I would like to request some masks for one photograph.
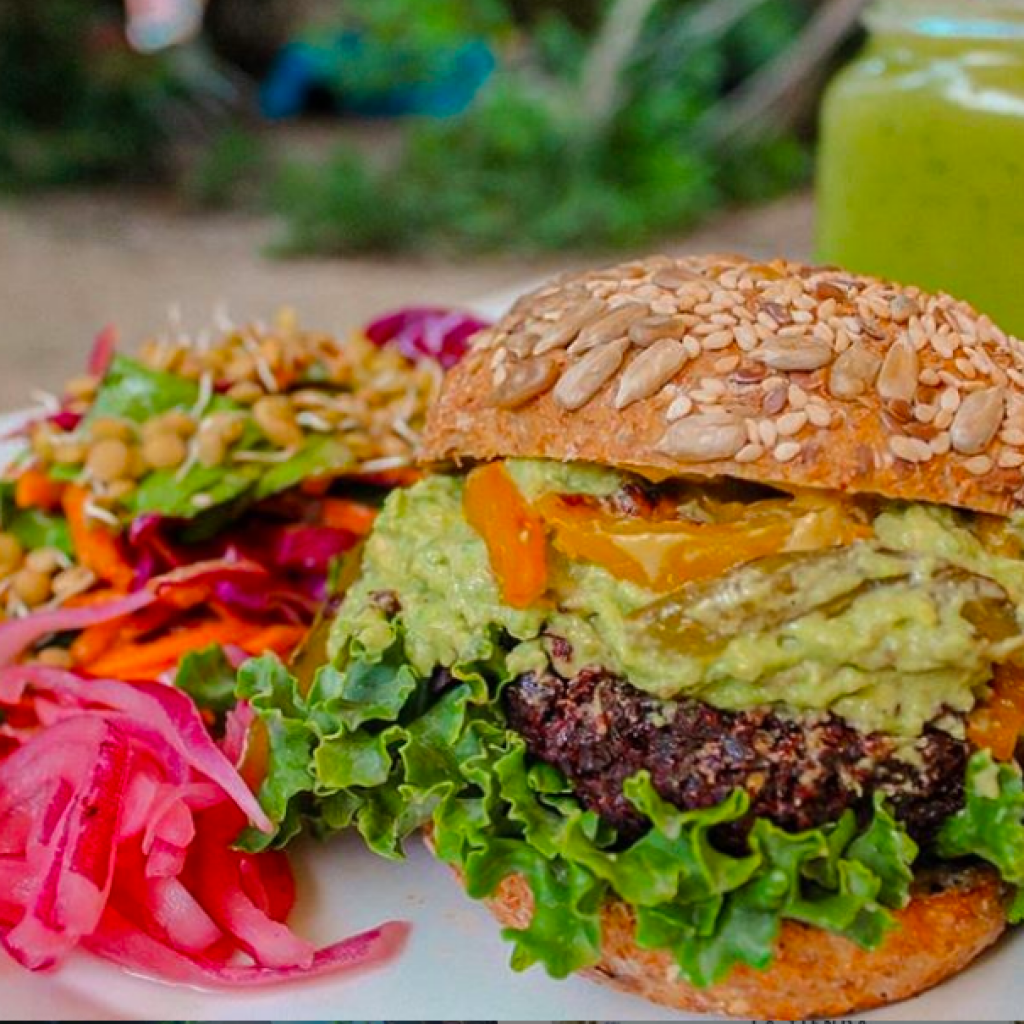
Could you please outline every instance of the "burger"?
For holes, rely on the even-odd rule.
[[[267,725],[272,758],[263,798],[287,837],[309,821],[322,831],[355,826],[373,850],[394,857],[417,829],[504,926],[517,970],[539,963],[557,978],[578,971],[677,1009],[781,1019],[839,1015],[909,997],[962,969],[1024,915],[1024,649],[1024,529],[1024,346],[964,302],[827,267],[713,256],[649,259],[562,278],[522,298],[448,377],[424,438],[425,477],[388,497],[330,629],[327,663],[310,679],[289,681],[285,668],[249,663],[242,686]]]

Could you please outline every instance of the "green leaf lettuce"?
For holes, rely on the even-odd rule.
[[[523,739],[506,727],[499,697],[508,676],[497,644],[480,660],[424,679],[409,666],[400,629],[384,654],[343,651],[344,670],[325,665],[306,692],[272,656],[248,662],[242,669],[238,695],[250,700],[269,730],[271,758],[260,801],[281,829],[273,842],[284,843],[304,826],[319,834],[354,825],[374,852],[400,858],[405,837],[430,821],[438,855],[461,872],[469,895],[486,898],[510,875],[522,875],[534,893],[535,911],[527,928],[506,930],[517,970],[540,962],[557,978],[596,962],[600,953],[602,907],[610,897],[624,899],[635,909],[639,944],[671,951],[685,979],[700,986],[716,983],[736,965],[767,966],[783,920],[802,921],[847,937],[868,949],[877,946],[893,923],[891,911],[907,903],[916,847],[880,800],[865,828],[850,814],[825,827],[796,834],[756,821],[743,852],[725,853],[715,841],[715,828],[746,817],[749,799],[739,791],[715,807],[684,812],[661,799],[644,771],[627,781],[625,794],[653,823],[647,834],[629,844],[577,801],[560,771],[530,761]],[[266,844],[266,838],[249,835],[251,848]]]

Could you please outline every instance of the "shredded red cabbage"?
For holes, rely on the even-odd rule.
[[[115,355],[117,339],[117,331],[113,325],[108,325],[99,332],[94,340],[87,364],[87,372],[91,375],[101,378],[105,375]]]
[[[444,369],[451,369],[467,352],[469,339],[480,330],[489,326],[489,322],[467,312],[433,307],[408,307],[373,320],[365,329],[365,335],[377,346],[393,345],[411,360],[434,358]]]
[[[36,665],[0,669],[0,709],[19,723],[0,748],[0,942],[15,960],[33,970],[57,965],[77,944],[134,971],[165,980],[216,986],[263,985],[383,963],[400,951],[408,927],[395,921],[320,950],[296,936],[283,923],[294,903],[294,881],[285,857],[278,852],[250,854],[231,848],[245,822],[267,829],[270,824],[234,766],[244,754],[244,735],[252,711],[243,705],[232,712],[225,749],[218,748],[206,732],[196,707],[184,693],[160,684],[88,679],[63,671]]]

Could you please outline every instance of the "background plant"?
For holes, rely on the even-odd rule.
[[[744,81],[785,54],[808,24],[812,8],[798,0],[627,0],[595,5],[571,21],[562,4],[511,5],[501,1],[442,0],[425,6],[410,0],[350,0],[339,23],[387,40],[392,34],[427,45],[446,46],[474,36],[487,36],[501,55],[500,69],[467,113],[453,119],[413,123],[399,157],[381,166],[350,148],[340,147],[325,161],[288,164],[273,189],[273,204],[284,223],[283,250],[334,252],[369,249],[526,250],[629,247],[688,224],[725,202],[769,197],[802,181],[807,169],[806,149],[789,129],[777,133],[767,118],[758,130],[724,138],[714,127],[729,114],[728,98]],[[529,20],[529,32],[515,32],[517,17]]]

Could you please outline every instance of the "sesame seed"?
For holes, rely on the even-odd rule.
[[[977,375],[977,369],[973,363],[968,359],[963,357],[958,357],[953,364],[959,369],[963,376],[971,380],[975,379]]]
[[[698,340],[692,337],[688,337],[683,340],[684,348],[689,359],[696,359],[701,353],[701,346]]]
[[[723,349],[733,344],[733,332],[730,330],[720,330],[705,337],[702,346],[706,351],[714,351]]]
[[[822,404],[813,403],[807,406],[806,411],[809,422],[814,426],[820,428],[825,428],[829,427],[832,421],[832,412],[828,407]]]
[[[738,345],[743,351],[748,352],[757,347],[759,340],[755,331],[749,324],[741,324],[734,329],[733,334]]]
[[[671,422],[681,419],[688,415],[693,410],[693,401],[687,394],[680,394],[671,402],[666,411],[666,419]]]
[[[913,463],[919,463],[927,461],[932,457],[933,453],[928,443],[916,438],[896,435],[889,438],[889,448],[898,459]]]
[[[805,408],[808,403],[808,395],[798,384],[791,384],[788,389],[788,403],[794,410],[801,410]]]
[[[937,435],[930,440],[929,446],[932,452],[936,455],[945,455],[951,450],[951,438],[948,432],[944,432]]]
[[[741,448],[734,457],[735,461],[739,463],[749,463],[761,458],[765,451],[764,447],[757,443],[749,443]]]
[[[770,420],[761,420],[758,425],[758,433],[760,439],[766,447],[771,448],[775,446],[778,438],[778,433],[777,428],[774,422]]]
[[[779,436],[788,437],[798,434],[807,424],[808,420],[807,412],[797,411],[780,416],[776,423],[776,426]]]
[[[716,373],[722,374],[726,374],[730,373],[737,368],[740,362],[740,357],[737,355],[729,355],[721,357],[714,362],[713,367]]]
[[[776,446],[773,451],[773,456],[777,462],[784,463],[792,461],[799,453],[801,449],[800,443],[793,441],[787,441]]]
[[[964,465],[968,472],[975,476],[981,476],[985,475],[991,471],[993,467],[992,459],[986,455],[978,455],[964,461]]]
[[[1024,465],[1024,453],[1011,450],[1004,450],[998,457],[998,465],[1002,468],[1016,468]]]

